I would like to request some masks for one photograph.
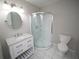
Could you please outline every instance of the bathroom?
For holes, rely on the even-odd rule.
[[[41,12],[45,12],[49,13],[53,15],[53,21],[51,27],[52,38],[51,41],[52,39],[52,44],[53,46],[51,50],[53,50],[55,47],[58,48],[57,45],[59,43],[60,43],[59,37],[62,33],[62,35],[67,35],[71,37],[71,39],[68,43],[67,45],[70,51],[70,52],[67,51],[66,55],[68,55],[64,57],[57,53],[57,55],[55,55],[56,53],[57,52],[53,53],[52,51],[52,54],[50,55],[51,52],[50,53],[48,51],[47,53],[45,51],[46,58],[39,58],[37,57],[39,56],[36,56],[36,59],[73,59],[79,59],[79,45],[78,47],[79,39],[79,25],[78,27],[79,23],[78,24],[79,20],[79,16],[78,18],[79,12],[79,2],[78,0],[0,0],[0,59],[4,59],[4,54],[3,56],[4,52],[7,56],[7,51],[3,51],[2,46],[5,45],[5,40],[8,38],[15,36],[19,36],[26,33],[32,34],[31,31],[31,19],[29,19],[29,17],[32,13]],[[20,9],[23,9],[23,12],[18,11],[14,10],[20,15],[22,22],[21,26],[17,29],[18,28],[14,29],[13,29],[7,25],[6,21],[7,15],[5,14],[10,13],[8,12],[12,10],[11,9],[7,10],[8,7],[3,8],[3,4],[5,4],[5,1],[6,1],[9,6],[11,3],[17,7],[23,7]],[[39,51],[40,50],[36,51],[36,55],[37,55],[39,55],[38,51],[39,52],[41,52],[42,55],[44,50],[41,51],[43,52]],[[53,56],[50,58],[48,56],[48,58],[46,54],[49,54],[50,56]],[[43,54],[43,56],[42,56],[41,55],[39,57],[43,57],[45,56]],[[15,25],[17,26],[16,23]],[[5,59],[7,59],[6,57]]]

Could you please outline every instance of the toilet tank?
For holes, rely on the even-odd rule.
[[[10,55],[10,59],[26,59],[30,57],[31,57],[31,56],[33,53],[34,49],[33,40],[33,36],[29,34],[24,34],[24,35],[17,37],[7,38],[6,41],[9,51]],[[9,59],[9,58],[8,57],[8,59]]]
[[[63,34],[62,34],[58,37],[60,37],[60,41],[63,43],[68,44],[71,39],[71,36]]]

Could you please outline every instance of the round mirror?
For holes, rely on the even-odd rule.
[[[9,25],[8,26],[13,29],[17,29],[21,27],[22,23],[22,22],[21,18],[19,14],[15,12],[10,12],[9,14],[8,12],[7,19],[5,22]]]

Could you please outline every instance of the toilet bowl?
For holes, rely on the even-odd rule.
[[[68,51],[68,46],[67,45],[63,43],[59,43],[58,46],[59,51],[60,55],[64,56],[63,55]]]
[[[58,48],[59,52],[62,56],[65,55],[65,54],[69,49],[67,45],[68,43],[71,39],[71,37],[66,35],[61,35],[59,36],[60,38],[60,43],[58,43]]]

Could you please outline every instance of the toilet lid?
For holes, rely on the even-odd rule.
[[[62,43],[61,43],[59,44],[58,45],[58,49],[63,52],[67,52],[68,50],[68,48],[66,44]]]

